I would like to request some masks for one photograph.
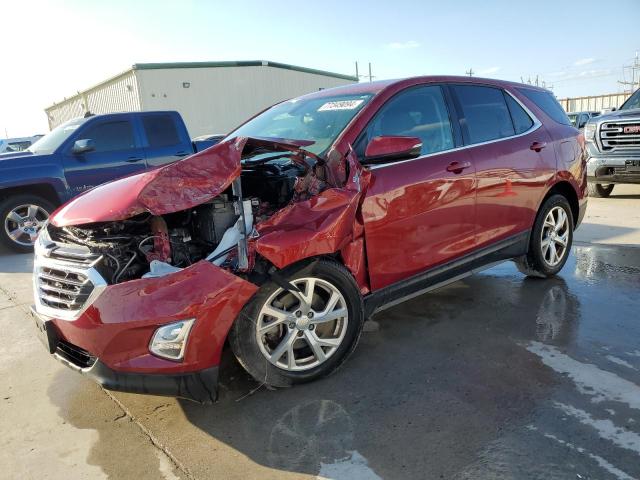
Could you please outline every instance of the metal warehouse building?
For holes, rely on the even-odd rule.
[[[267,61],[239,61],[233,62],[153,63],[134,64],[131,69],[45,109],[51,129],[70,119],[82,116],[88,111],[95,114],[128,111],[177,110],[183,117],[192,136],[209,134],[226,133],[257,112],[277,102],[321,89],[357,82],[357,77]]]

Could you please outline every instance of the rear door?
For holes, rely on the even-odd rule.
[[[475,173],[470,156],[465,150],[456,151],[460,138],[452,120],[443,87],[436,85],[423,85],[400,92],[383,105],[356,143],[356,149],[361,159],[368,142],[376,136],[389,135],[415,136],[422,139],[421,157],[369,166],[372,176],[362,207],[371,289],[376,290],[468,253],[473,248],[475,229]],[[455,164],[460,168],[453,171]]]
[[[549,135],[532,113],[508,92],[498,87],[468,84],[451,86],[461,123],[465,145],[474,162],[477,180],[477,222],[476,247],[483,247],[530,229],[535,217],[540,196],[555,168],[555,157]]]
[[[144,151],[136,134],[130,115],[120,115],[116,118],[108,119],[97,119],[82,126],[70,142],[64,147],[63,160],[65,171],[65,176],[74,197],[85,190],[109,181],[141,171],[146,169]],[[95,150],[80,154],[74,154],[72,150],[74,142],[81,139],[92,139],[95,144]]]
[[[181,119],[177,113],[171,112],[154,112],[152,113],[143,113],[138,115],[142,135],[144,139],[144,145],[148,166],[151,167],[159,166],[171,163],[193,153],[193,149],[192,144],[185,127]]]

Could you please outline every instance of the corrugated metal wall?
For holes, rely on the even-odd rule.
[[[95,114],[129,111],[139,111],[141,107],[140,98],[135,71],[130,70],[98,85],[45,109],[51,129],[68,120],[82,116],[88,111]]]
[[[594,96],[590,96],[570,98],[558,99],[561,105],[567,113],[585,111],[600,111],[604,109],[618,108],[631,94],[629,93],[617,93]]]
[[[349,80],[323,75],[268,66],[244,66],[238,67],[184,68],[137,70],[142,106],[142,110],[178,110],[183,117],[192,136],[197,136],[205,134],[227,133],[254,114],[277,102],[321,89],[353,83]]]

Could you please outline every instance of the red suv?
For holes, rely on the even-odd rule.
[[[57,359],[113,390],[180,396],[204,403],[214,401],[221,353],[227,342],[242,366],[258,380],[273,386],[286,386],[323,377],[338,368],[355,348],[365,320],[375,312],[510,258],[528,276],[549,277],[560,271],[568,257],[574,231],[586,210],[586,171],[583,139],[549,91],[531,86],[493,80],[459,77],[421,77],[353,85],[320,91],[273,106],[243,124],[218,145],[170,165],[108,183],[84,193],[55,212],[37,241],[34,278],[34,317],[45,345]]]

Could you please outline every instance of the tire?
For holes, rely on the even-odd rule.
[[[47,200],[38,196],[28,195],[16,195],[8,197],[0,201],[0,244],[18,253],[28,253],[33,251],[33,243],[38,230],[54,209],[54,205]],[[27,221],[26,225],[18,221],[19,218]]]
[[[530,277],[545,278],[555,275],[562,269],[569,255],[572,243],[574,223],[570,205],[564,196],[556,194],[545,201],[538,213],[532,230],[527,254],[515,260],[516,265],[521,272]],[[565,217],[560,217],[561,211]]]
[[[610,184],[606,185],[593,183],[588,183],[588,194],[590,197],[605,198],[609,197],[613,190],[615,184]]]
[[[308,287],[313,279],[313,300],[311,310],[290,292],[283,288],[284,282],[267,281],[243,309],[229,333],[229,344],[235,356],[244,369],[258,381],[273,387],[285,387],[318,379],[330,374],[343,364],[355,348],[360,337],[364,321],[364,305],[358,287],[348,270],[339,263],[323,259],[285,269],[279,273],[281,278],[300,288],[304,299],[309,297]],[[331,318],[323,314],[322,310],[328,311],[335,317],[346,310],[346,316],[323,322],[321,318]],[[278,308],[278,317],[269,315],[266,311],[277,312],[266,307]],[[311,345],[312,340],[321,351],[316,351]],[[331,308],[328,304],[331,299],[336,299]],[[319,346],[317,340],[324,344]]]

